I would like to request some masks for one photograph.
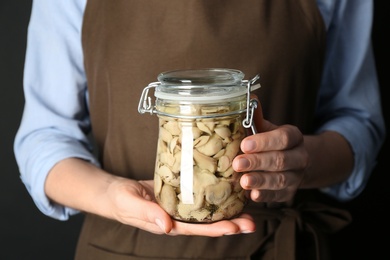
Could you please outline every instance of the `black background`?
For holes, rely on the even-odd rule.
[[[19,174],[13,154],[13,142],[16,131],[19,125],[24,103],[24,99],[22,91],[22,78],[26,41],[26,33],[31,7],[31,1],[11,0],[0,0],[0,158],[0,260],[48,259],[65,260],[72,259],[82,219],[81,215],[64,222],[58,221],[45,216],[38,211],[19,178]],[[389,176],[390,172],[386,167],[386,155],[389,151],[389,145],[387,140],[379,156],[379,162],[365,191],[353,201],[346,203],[345,207],[351,211],[354,222],[331,239],[336,254],[335,259],[382,259],[389,254],[390,214],[388,213],[390,204]],[[388,39],[390,10],[386,1],[376,0],[373,34],[372,36],[382,94],[383,109],[386,119],[386,124],[389,128],[388,102],[384,93],[389,84],[389,72],[385,63],[389,63],[389,49],[390,45]]]

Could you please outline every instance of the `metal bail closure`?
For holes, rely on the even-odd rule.
[[[152,106],[151,99],[152,98],[148,96],[150,88],[155,88],[161,83],[159,82],[152,82],[154,83],[150,83],[147,87],[145,87],[141,95],[138,107],[138,112],[141,114],[148,112],[152,115],[154,113],[156,113],[154,106]]]
[[[250,127],[252,131],[252,134],[256,134],[257,130],[255,126],[253,118],[254,116],[254,110],[257,108],[258,104],[257,100],[253,99],[250,99],[250,95],[251,91],[259,88],[262,86],[259,84],[255,84],[260,78],[259,74],[258,73],[255,77],[250,80],[247,81],[247,102],[246,117],[243,121],[242,123],[245,128],[249,128]]]

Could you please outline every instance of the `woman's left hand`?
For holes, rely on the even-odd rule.
[[[258,133],[249,136],[244,139],[241,144],[241,149],[243,153],[235,158],[233,162],[233,169],[238,172],[245,172],[241,178],[240,183],[243,188],[249,191],[251,199],[256,202],[286,202],[293,198],[303,179],[305,171],[309,163],[309,158],[308,153],[304,145],[304,139],[303,135],[299,129],[292,125],[287,125],[277,126],[264,119],[262,113],[261,106],[258,106],[254,116]]]

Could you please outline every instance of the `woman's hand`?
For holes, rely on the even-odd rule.
[[[194,224],[181,222],[173,220],[156,202],[154,198],[153,185],[153,180],[142,181],[138,181],[112,175],[101,169],[83,160],[75,158],[70,158],[62,161],[55,165],[47,177],[45,185],[45,191],[52,203],[56,203],[118,221],[124,224],[133,226],[155,234],[182,235],[194,235],[216,237],[226,235],[255,232],[255,225],[250,215],[244,214],[232,220],[225,220],[209,224]]]
[[[110,199],[112,207],[112,217],[121,223],[137,227],[144,230],[157,234],[180,235],[196,235],[216,237],[219,236],[244,233],[250,233],[254,231],[255,227],[252,218],[246,214],[234,219],[221,221],[209,224],[196,224],[186,223],[174,220],[154,201],[153,180],[143,181],[136,181],[122,178],[118,178],[117,180],[111,183],[107,191],[108,198]]]
[[[256,202],[285,202],[291,200],[294,196],[302,181],[309,162],[308,152],[304,145],[304,136],[297,127],[290,125],[277,126],[264,119],[262,114],[261,105],[255,111],[254,118],[258,132],[245,138],[241,144],[241,149],[244,154],[238,155],[233,162],[233,167],[236,172],[245,172],[240,181],[241,186],[245,189],[250,191],[250,198]]]

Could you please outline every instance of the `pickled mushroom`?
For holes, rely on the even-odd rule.
[[[230,197],[224,202],[221,204],[217,211],[213,214],[213,218],[211,219],[214,221],[219,220],[221,219],[215,219],[219,216],[222,215],[226,218],[230,218],[235,216],[241,212],[243,210],[245,203],[240,199],[239,198],[237,193],[232,193]]]
[[[211,135],[213,130],[212,129],[214,128],[214,124],[213,123],[209,124],[211,123],[199,122],[197,122],[196,124],[199,129],[204,132],[210,135]]]
[[[204,169],[210,171],[211,173],[215,173],[217,168],[217,161],[211,157],[205,155],[194,149],[193,152],[193,156],[196,164],[202,169]]]
[[[223,147],[223,145],[222,141],[218,136],[218,135],[213,134],[204,144],[195,146],[197,150],[203,154],[208,156],[212,156],[219,152]]]
[[[178,122],[176,121],[170,120],[166,122],[163,126],[165,129],[171,133],[171,135],[176,136],[174,135],[178,136],[181,132],[181,127],[180,129]]]
[[[200,191],[202,188],[202,190],[209,185],[214,185],[218,183],[219,181],[218,177],[217,177],[209,171],[208,170],[204,170],[196,166],[194,168],[194,192],[197,193],[201,193],[196,191]]]
[[[196,147],[202,146],[206,144],[209,141],[210,137],[209,135],[202,135],[198,137],[199,138],[194,139],[193,146]]]
[[[211,212],[205,208],[199,209],[193,209],[191,206],[193,205],[179,203],[177,206],[178,210],[178,213],[182,219],[187,220],[191,220],[202,221],[207,218],[210,214]]]
[[[172,186],[164,184],[162,187],[160,195],[160,204],[163,209],[169,214],[172,215],[174,214],[176,210],[177,200],[176,193]]]
[[[172,153],[168,152],[162,152],[159,157],[160,161],[160,163],[167,165],[170,167],[172,167],[174,164],[176,160],[175,159],[174,155]]]
[[[160,133],[160,137],[162,141],[166,142],[168,144],[172,139],[173,138],[171,133],[163,127],[160,127],[159,129]]]
[[[221,149],[220,151],[216,153],[213,157],[215,159],[220,159],[224,154],[225,153],[225,149]]]
[[[228,139],[232,134],[229,128],[227,127],[216,127],[214,130],[217,135],[223,139]]]
[[[157,171],[158,175],[160,176],[164,183],[166,183],[175,187],[178,187],[180,184],[180,176],[176,176],[168,166],[162,165]]]
[[[178,174],[180,173],[181,161],[181,151],[177,151],[174,156],[175,160],[175,161],[171,169],[173,173]]]
[[[227,169],[225,170],[227,171],[218,172],[221,177],[228,178],[234,174],[235,172],[232,166],[231,166]]]
[[[220,181],[219,183],[205,187],[205,197],[207,202],[211,204],[220,205],[227,200],[227,199],[231,194],[232,190],[231,185],[229,182],[225,181]]]
[[[229,142],[226,147],[225,155],[228,156],[229,160],[232,162],[234,158],[238,153],[240,149],[240,145],[241,141],[240,139],[235,139],[237,140],[233,140],[230,144]]]
[[[225,155],[221,156],[218,160],[218,164],[217,169],[218,172],[225,172],[230,166],[231,165],[229,157]]]
[[[200,137],[203,133],[204,132],[197,127],[192,127],[193,138],[196,139]]]
[[[160,193],[162,188],[163,182],[161,178],[158,174],[155,174],[154,179],[154,191],[155,195],[161,194]]]
[[[169,143],[169,151],[172,155],[175,151],[176,150],[180,150],[180,147],[178,145],[178,139],[180,138],[176,137],[173,137],[171,141]]]

